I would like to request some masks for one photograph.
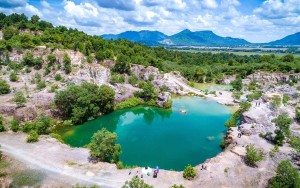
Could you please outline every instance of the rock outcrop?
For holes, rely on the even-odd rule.
[[[247,79],[254,80],[255,80],[262,83],[266,82],[271,83],[277,83],[279,82],[284,83],[288,83],[292,81],[294,79],[300,79],[300,73],[291,74],[279,73],[269,73],[261,72],[257,72],[255,73],[248,76],[247,75]]]
[[[157,102],[156,102],[160,107],[164,107],[165,103],[170,100],[171,100],[171,94],[168,92],[163,92],[159,94],[158,97]]]

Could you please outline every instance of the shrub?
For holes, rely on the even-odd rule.
[[[163,104],[163,108],[168,109],[172,108],[173,101],[170,99],[169,99]]]
[[[280,162],[276,170],[276,176],[270,179],[269,183],[269,187],[272,188],[298,188],[300,184],[300,176],[298,170],[295,168],[293,166],[288,160],[284,160]]]
[[[15,93],[13,99],[13,101],[18,105],[16,106],[20,107],[24,106],[27,101],[23,93],[24,92],[19,91]]]
[[[151,76],[150,74],[148,80],[151,81],[155,80],[154,79],[154,75],[151,74]]]
[[[62,76],[59,74],[55,74],[55,76],[54,77],[56,81],[58,81],[62,80]]]
[[[51,93],[55,92],[58,88],[58,86],[54,84],[55,85],[51,85],[50,92],[53,92]]]
[[[290,134],[290,126],[292,122],[292,119],[286,114],[282,114],[280,115],[276,118],[272,120],[273,124],[274,122],[276,126],[284,132],[285,136],[289,136]]]
[[[281,146],[282,146],[285,139],[285,137],[283,133],[280,129],[276,129],[278,130],[275,130],[275,133],[276,135],[273,141],[276,145]]]
[[[153,188],[153,186],[149,185],[144,182],[145,181],[137,177],[133,177],[130,181],[126,181],[124,185],[123,184],[122,188]]]
[[[10,92],[10,85],[8,84],[7,83],[5,80],[1,80],[0,78],[0,95],[7,94]]]
[[[271,107],[275,109],[279,108],[281,104],[281,98],[277,96],[275,97],[274,97],[270,103]]]
[[[121,153],[121,147],[120,145],[115,143],[118,137],[115,133],[111,133],[104,128],[103,129],[99,131],[94,134],[88,147],[90,150],[90,154],[92,158],[98,160],[106,162],[116,163],[119,161],[119,157]]]
[[[71,73],[72,69],[71,60],[69,56],[67,56],[69,55],[65,53],[63,57],[64,69],[66,74],[67,74]]]
[[[246,164],[247,164],[252,167],[256,166],[256,163],[262,160],[263,160],[263,153],[257,150],[254,146],[255,145],[250,144],[250,145],[246,147],[246,151],[245,160]]]
[[[143,101],[141,99],[134,97],[130,98],[129,98],[124,101],[117,104],[116,103],[115,109],[118,110],[126,108],[134,107],[139,105],[143,104]]]
[[[130,76],[128,79],[128,83],[134,86],[138,83],[138,78],[135,76]]]
[[[275,145],[274,148],[273,147],[269,153],[270,157],[274,157],[276,153],[280,152],[279,151],[279,149],[278,145]]]
[[[183,172],[183,177],[186,179],[193,179],[197,174],[197,170],[194,168],[193,168],[190,164],[186,166]]]
[[[37,88],[39,90],[41,90],[45,88],[46,87],[46,83],[44,81],[40,81],[39,83],[38,81]]]
[[[0,116],[0,132],[4,132],[5,130],[4,120],[2,116]]]
[[[191,87],[195,87],[195,82],[190,82],[192,81],[188,82],[188,85]]]
[[[246,96],[248,100],[248,101],[252,102],[250,101],[257,100],[262,96],[263,92],[262,91],[258,91],[256,92],[255,92],[251,94],[246,95]]]
[[[62,143],[64,143],[64,141],[61,136],[62,135],[60,135],[56,133],[50,133],[50,136],[54,138],[58,141]]]
[[[112,84],[119,83],[124,83],[125,81],[125,76],[124,75],[116,74],[112,74],[111,77],[110,81]]]
[[[298,123],[300,123],[300,113],[299,109],[296,109],[295,112],[295,118]]]
[[[239,100],[240,100],[241,95],[243,95],[243,92],[239,91],[234,91],[232,95],[233,98]]]
[[[33,142],[37,142],[39,138],[39,136],[37,132],[33,130],[32,129],[29,133],[29,134],[27,138],[27,142],[29,143]]]
[[[179,185],[175,184],[170,188],[186,188],[182,185]]]
[[[237,91],[241,91],[243,87],[243,85],[241,77],[238,77],[236,80],[231,82],[231,84],[234,90],[235,89]]]
[[[14,82],[18,81],[19,78],[18,77],[15,72],[11,72],[9,78],[10,76],[10,81]]]
[[[11,127],[11,129],[13,132],[17,132],[18,131],[20,127],[19,126],[20,124],[19,120],[18,120],[14,118],[10,121]]]
[[[145,100],[146,101],[148,101],[152,99],[156,99],[157,95],[157,92],[156,92],[154,87],[153,84],[149,81],[145,82],[141,82],[139,85],[139,86],[142,90],[143,91],[139,91],[134,94],[136,95],[134,96],[139,97]]]
[[[286,94],[283,95],[283,100],[282,101],[284,105],[286,105],[290,99],[290,97]]]
[[[293,149],[295,149],[296,152],[299,156],[300,154],[300,138],[294,137],[293,136],[290,140],[290,143]]]

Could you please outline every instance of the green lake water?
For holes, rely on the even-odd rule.
[[[181,97],[179,98],[174,98],[172,110],[167,110],[151,107],[137,107],[120,110],[87,122],[82,125],[61,130],[59,131],[65,142],[74,147],[81,147],[89,143],[93,134],[97,131],[105,128],[112,132],[115,132],[118,136],[117,142],[121,144],[122,148],[121,161],[126,165],[150,166],[151,167],[159,166],[163,169],[183,170],[187,164],[196,165],[202,163],[207,159],[215,156],[222,151],[219,145],[226,131],[224,124],[230,116],[230,108],[212,101],[206,100],[199,97]],[[180,110],[187,110],[186,114],[181,113]]]

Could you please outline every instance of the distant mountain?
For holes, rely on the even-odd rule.
[[[279,40],[278,40],[268,43],[270,45],[300,45],[300,32],[290,35],[287,36]]]
[[[168,39],[175,45],[188,45],[193,46],[191,45],[198,46],[226,46],[245,45],[250,44],[249,42],[243,39],[227,37],[222,37],[217,35],[211,31],[201,31],[193,32],[189,30],[184,30],[181,32],[176,34],[169,37]]]
[[[115,40],[116,39],[121,38],[130,40],[136,42],[140,42],[145,43],[145,44],[154,42],[156,44],[157,41],[161,41],[167,38],[168,36],[160,32],[156,31],[153,31],[143,30],[138,32],[136,31],[128,31],[115,35],[110,34],[104,35],[102,35],[103,38],[108,40],[111,39]]]
[[[151,46],[164,45],[197,46],[237,46],[250,44],[249,42],[243,39],[227,37],[222,37],[217,35],[211,31],[201,31],[193,32],[187,29],[171,36],[168,36],[160,32],[156,31],[142,31],[138,32],[134,31],[129,31],[115,35],[107,34],[109,35],[101,35],[105,39],[111,39],[116,40],[114,39],[122,38],[130,40],[135,42],[139,42],[143,44]]]

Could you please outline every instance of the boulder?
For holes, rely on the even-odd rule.
[[[30,106],[27,107],[17,108],[14,113],[14,115],[18,120],[23,121],[27,121],[34,120],[38,115],[35,108],[36,107]]]
[[[171,94],[168,92],[163,92],[159,94],[156,102],[160,107],[164,107],[164,104],[169,100],[171,100]]]

